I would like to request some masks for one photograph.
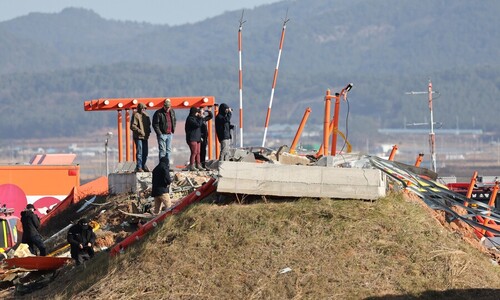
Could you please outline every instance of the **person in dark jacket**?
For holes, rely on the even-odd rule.
[[[223,103],[219,107],[219,111],[215,119],[215,126],[218,139],[221,145],[220,150],[219,160],[225,161],[229,159],[229,152],[231,136],[231,130],[235,127],[230,123],[232,115],[232,110],[227,104]]]
[[[154,112],[153,117],[152,126],[157,136],[159,151],[159,159],[166,156],[170,163],[171,159],[170,155],[171,153],[171,144],[176,125],[176,117],[175,112],[172,108],[170,99],[166,99],[163,106],[164,107]]]
[[[210,106],[207,110],[203,110],[203,109],[200,110],[202,117],[203,121],[201,129],[201,134],[202,138],[200,146],[200,161],[202,168],[208,170],[206,166],[207,147],[208,143],[208,132],[207,121],[211,120],[213,117],[213,115],[211,111],[211,107]]]
[[[46,256],[46,249],[44,243],[40,234],[38,231],[40,226],[40,220],[38,216],[34,212],[35,208],[33,204],[28,204],[25,210],[21,212],[21,220],[23,231],[22,239],[22,243],[28,244],[29,250],[32,254],[37,255],[36,247],[39,251],[41,256]]]
[[[154,214],[158,214],[160,210],[162,202],[167,210],[171,206],[171,202],[169,194],[169,186],[171,182],[171,179],[169,171],[169,162],[166,157],[162,157],[158,165],[153,169],[152,176],[152,191],[151,196],[154,197]]]
[[[186,120],[185,125],[186,141],[190,149],[190,160],[189,171],[203,170],[200,163],[200,149],[202,136],[201,129],[203,122],[203,120],[199,109],[195,107],[191,107],[190,112]]]
[[[140,102],[137,107],[137,111],[132,114],[132,120],[130,124],[130,128],[133,133],[133,138],[136,148],[136,165],[135,172],[150,172],[146,164],[148,156],[148,141],[151,131],[151,122],[149,117],[146,111],[146,105]]]
[[[71,248],[70,252],[72,257],[75,261],[78,266],[85,261],[88,260],[94,256],[94,252],[93,248],[96,238],[96,236],[91,227],[88,220],[85,218],[81,218],[78,222],[69,229],[67,236],[67,240]]]

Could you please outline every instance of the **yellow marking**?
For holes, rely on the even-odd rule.
[[[346,152],[351,154],[352,148],[351,144],[347,140],[345,136],[342,132],[337,129],[339,128],[334,128],[334,132],[338,133],[344,140],[346,142],[347,148]]]

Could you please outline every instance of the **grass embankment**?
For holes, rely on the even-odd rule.
[[[500,287],[500,268],[491,264],[490,259],[441,226],[419,204],[406,201],[402,195],[391,195],[374,202],[303,199],[291,202],[258,203],[246,205],[233,204],[225,206],[206,204],[195,205],[180,215],[170,218],[153,234],[118,258],[109,261],[106,255],[98,256],[80,273],[73,272],[72,278],[59,278],[44,290],[51,290],[50,297],[82,299],[94,298],[107,299],[351,299],[386,297],[410,297],[459,299],[496,298]],[[280,270],[289,267],[291,271],[280,275]]]

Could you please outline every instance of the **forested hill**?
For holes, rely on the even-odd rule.
[[[401,127],[405,121],[423,121],[428,114],[425,101],[409,100],[403,93],[412,90],[425,90],[429,77],[442,96],[436,104],[436,117],[446,125],[454,127],[457,119],[462,120],[461,127],[469,127],[477,119],[476,126],[488,130],[495,130],[500,106],[498,99],[500,84],[500,20],[500,1],[489,0],[473,2],[466,0],[424,0],[420,1],[400,0],[371,1],[365,0],[295,0],[262,6],[244,11],[243,46],[244,90],[247,126],[258,128],[264,122],[284,17],[290,18],[287,26],[273,108],[271,123],[297,123],[306,107],[314,109],[310,123],[321,122],[322,98],[326,89],[338,90],[350,81],[356,85],[349,97],[353,126],[359,126],[358,131],[371,133],[378,127]],[[3,108],[13,113],[10,117],[2,118],[0,138],[19,137],[69,136],[81,134],[92,123],[101,126],[114,126],[115,114],[85,113],[82,106],[84,100],[101,97],[141,97],[152,96],[213,95],[235,107],[238,103],[238,73],[237,32],[242,11],[232,11],[197,23],[175,26],[106,20],[89,10],[69,8],[55,14],[36,13],[0,23],[0,99]],[[36,108],[52,107],[59,118],[42,117]]]

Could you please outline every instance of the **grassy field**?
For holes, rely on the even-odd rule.
[[[392,194],[375,202],[351,200],[282,199],[266,202],[220,205],[209,203],[201,203],[190,208],[182,214],[169,218],[159,228],[116,259],[110,259],[106,252],[101,253],[84,268],[75,268],[65,272],[46,288],[28,296],[35,298],[68,299],[329,299],[497,299],[500,288],[500,268],[492,263],[490,257],[468,244],[457,234],[441,226],[420,203],[408,200],[401,194]]]

